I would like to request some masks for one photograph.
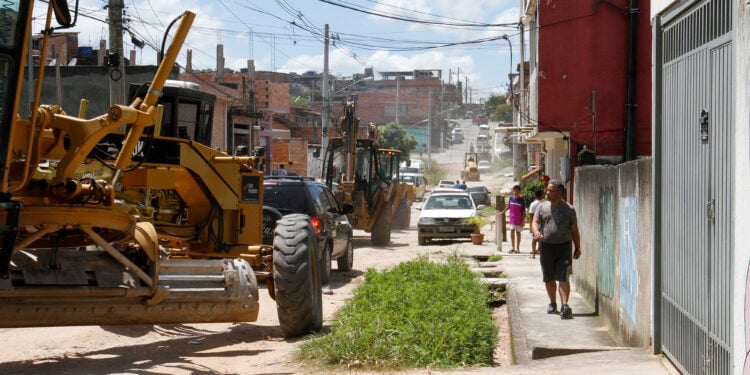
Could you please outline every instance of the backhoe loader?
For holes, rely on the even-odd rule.
[[[385,246],[390,242],[392,223],[392,199],[394,185],[391,181],[391,176],[383,172],[377,140],[377,128],[373,125],[368,126],[368,138],[356,138],[360,120],[356,117],[356,101],[348,101],[344,108],[344,115],[340,120],[338,127],[341,137],[330,137],[325,156],[322,179],[342,203],[353,205],[354,211],[347,216],[353,228],[364,230],[370,233],[372,246]]]
[[[389,185],[390,195],[392,223],[392,228],[405,229],[409,227],[411,219],[411,203],[415,201],[415,190],[413,185],[405,182],[401,181],[400,173],[401,163],[399,150],[381,148],[378,150],[380,159],[381,170],[384,177],[383,180],[387,180]]]
[[[322,300],[314,232],[307,215],[289,215],[278,220],[272,245],[261,245],[263,174],[256,168],[263,156],[232,156],[187,137],[176,137],[161,129],[162,106],[158,104],[166,80],[195,16],[185,11],[154,78],[129,105],[113,104],[105,114],[88,119],[83,104],[77,116],[68,115],[59,105],[38,105],[44,69],[39,70],[29,119],[17,115],[34,1],[5,1],[0,8],[0,327],[187,323],[256,321],[259,309],[258,282],[265,282],[276,303],[281,328],[287,336],[301,335],[322,327]],[[49,0],[40,61],[45,62],[49,35],[55,30],[74,25],[65,0]],[[53,13],[60,27],[52,28]]]
[[[465,152],[464,168],[461,172],[461,179],[471,181],[480,181],[480,173],[478,167],[478,154],[475,152]]]

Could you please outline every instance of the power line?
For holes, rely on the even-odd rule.
[[[422,24],[444,26],[469,27],[506,27],[515,25],[518,23],[513,23],[495,24],[475,22],[451,22],[435,21],[424,19],[411,18],[384,13],[380,13],[358,8],[355,6],[340,2],[336,2],[329,0],[318,0],[331,5],[340,7],[354,11],[380,17],[402,21]]]

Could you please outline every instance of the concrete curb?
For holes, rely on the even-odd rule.
[[[510,323],[510,329],[512,352],[512,356],[513,364],[526,364],[531,362],[532,358],[530,349],[529,350],[523,327],[522,316],[519,304],[519,299],[515,288],[511,282],[507,292],[508,316]]]

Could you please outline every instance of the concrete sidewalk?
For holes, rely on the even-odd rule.
[[[593,307],[589,306],[576,291],[573,284],[569,301],[574,313],[572,320],[562,320],[558,314],[547,314],[546,309],[549,302],[542,280],[539,258],[531,259],[527,249],[531,238],[525,235],[521,245],[524,253],[511,255],[504,251],[501,267],[507,278],[509,290],[507,300],[515,365],[503,368],[494,368],[492,373],[509,374],[564,374],[568,373],[585,374],[603,373],[614,374],[675,374],[679,373],[662,357],[653,355],[645,348],[618,347],[608,333],[607,328],[596,315]],[[558,308],[561,304],[558,295]]]

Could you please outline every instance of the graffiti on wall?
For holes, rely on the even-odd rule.
[[[637,217],[638,213],[637,200],[635,197],[626,197],[619,200],[619,215],[618,219],[619,227],[619,299],[620,305],[626,316],[629,317],[632,323],[636,323],[637,300],[639,283],[637,261],[638,252],[637,241]]]
[[[598,274],[597,280],[599,291],[601,295],[609,298],[613,298],[614,294],[615,279],[616,271],[614,234],[615,232],[613,213],[616,212],[614,205],[614,195],[611,188],[605,188],[600,191],[599,198],[599,243]]]

